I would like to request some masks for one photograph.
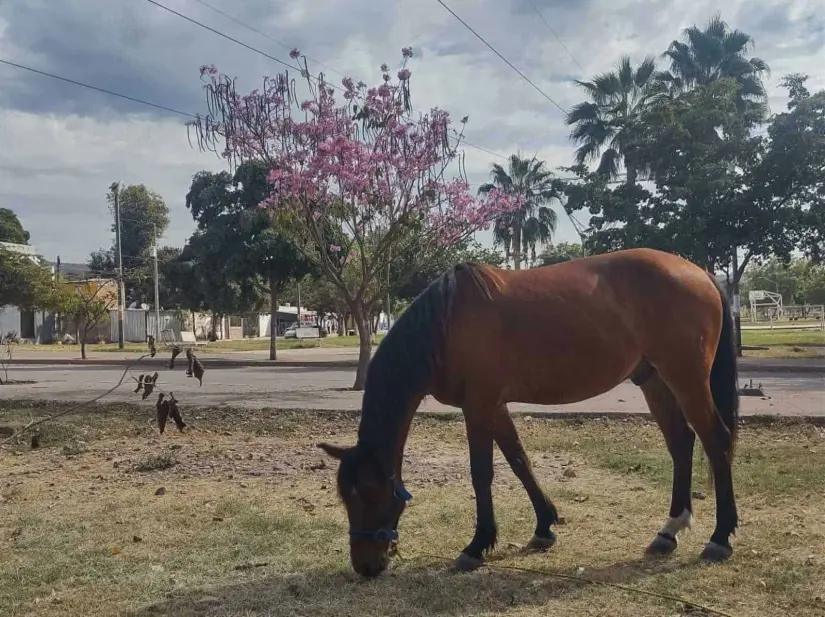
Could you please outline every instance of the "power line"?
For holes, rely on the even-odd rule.
[[[148,2],[171,13],[241,46],[294,70],[303,72],[299,67],[295,67],[235,38],[225,34],[216,29],[210,27],[179,12],[165,6],[154,0],[145,0]],[[194,0],[201,4],[208,7],[257,33],[269,38],[269,36],[257,29],[209,5],[202,0]],[[506,160],[506,156],[494,152],[465,140],[462,142],[468,146],[479,150],[496,157]],[[328,83],[327,85],[340,91],[344,91],[333,84]],[[411,120],[420,126],[420,121],[417,122],[411,119]],[[321,66],[326,66],[319,62],[317,63]],[[317,79],[310,76],[311,79]],[[342,75],[334,70],[337,74]],[[308,56],[305,57],[312,59]]]
[[[195,115],[158,104],[119,93],[106,89],[81,82],[36,69],[5,60],[0,59],[0,63],[68,83],[85,88],[155,108],[188,117],[196,118]]]
[[[210,10],[259,35],[279,45],[288,50],[292,49],[290,46],[275,38],[263,31],[251,25],[246,23],[203,0],[193,0]],[[320,66],[342,77],[346,77],[342,73],[312,57],[305,56],[310,60]]]
[[[203,23],[158,2],[155,0],[146,0],[146,1],[183,19],[247,49],[261,55],[290,69],[303,73],[303,71],[300,67],[294,66],[280,59],[224,33]],[[328,82],[328,86],[338,90],[343,91],[343,89]],[[318,79],[308,76],[312,79]]]
[[[563,113],[567,115],[567,111],[563,108],[553,99],[540,88],[500,53],[447,5],[441,0],[437,1],[483,43],[511,68],[536,90]]]
[[[531,7],[555,37],[558,42],[565,51],[582,72],[583,73],[586,71],[573,55],[564,43],[556,31],[550,24],[539,9],[532,0],[527,0]],[[195,0],[200,2],[202,0]]]

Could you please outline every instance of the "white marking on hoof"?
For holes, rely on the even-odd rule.
[[[717,544],[713,542],[708,542],[705,547],[700,556],[705,561],[716,563],[728,560],[732,555],[733,549],[729,547]]]
[[[660,532],[676,537],[679,532],[685,529],[689,529],[692,525],[693,519],[691,512],[686,509],[678,516],[669,518],[663,526]]]
[[[484,564],[484,560],[475,558],[463,553],[462,552],[454,562],[453,567],[460,572],[471,572],[479,568]]]
[[[548,550],[555,544],[556,540],[555,534],[548,538],[542,538],[534,535],[530,541],[527,544],[525,548],[528,551],[532,551],[543,552]]]

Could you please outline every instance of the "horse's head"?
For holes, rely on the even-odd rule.
[[[410,496],[403,486],[381,462],[378,456],[366,449],[357,447],[346,448],[319,443],[319,448],[340,461],[337,479],[338,492],[345,506],[349,521],[350,555],[353,568],[360,576],[375,577],[388,567],[391,548],[397,539],[397,524]]]

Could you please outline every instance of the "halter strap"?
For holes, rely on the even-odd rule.
[[[389,541],[398,539],[398,533],[396,529],[390,529],[384,527],[374,530],[349,529],[349,533],[350,537],[356,539],[378,541]],[[393,500],[403,503],[409,502],[413,497],[406,489],[401,482],[397,481],[394,477],[391,479],[394,485],[393,492]]]

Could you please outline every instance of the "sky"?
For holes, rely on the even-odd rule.
[[[340,84],[341,74],[378,84],[382,62],[398,67],[401,47],[412,46],[415,55],[411,62],[413,105],[417,110],[436,106],[449,111],[456,120],[468,114],[467,141],[504,157],[515,152],[544,159],[552,170],[572,163],[573,149],[561,112],[584,99],[574,81],[612,68],[623,53],[637,63],[647,55],[659,56],[686,26],[705,23],[722,6],[721,16],[730,25],[754,36],[755,54],[768,62],[773,72],[767,82],[772,112],[783,111],[787,99],[778,83],[787,72],[809,73],[809,89],[825,89],[825,0],[731,0],[724,4],[707,0],[448,0],[445,3],[555,102],[535,90],[435,0],[403,0],[382,4],[369,0],[202,0],[232,17],[223,16],[197,0],[157,0],[168,7],[288,63],[288,48],[296,47],[308,56],[310,69]],[[145,106],[0,64],[0,206],[16,211],[40,255],[66,262],[84,262],[91,250],[112,245],[106,193],[111,182],[142,183],[162,196],[170,208],[171,224],[160,244],[182,246],[195,228],[184,201],[193,174],[202,169],[217,171],[227,167],[215,154],[202,152],[188,141],[184,116]],[[191,114],[207,111],[198,68],[207,63],[238,79],[239,89],[251,90],[283,66],[142,0],[0,0],[0,58]],[[505,160],[466,145],[466,171],[472,188],[487,180],[491,163]],[[574,228],[560,207],[556,242],[577,240]],[[238,21],[265,33],[253,32]]]

